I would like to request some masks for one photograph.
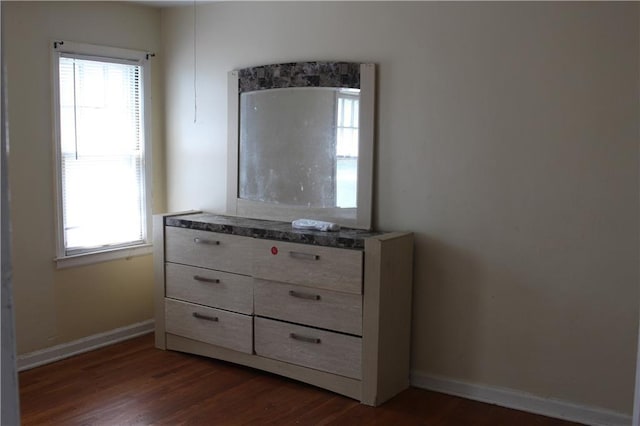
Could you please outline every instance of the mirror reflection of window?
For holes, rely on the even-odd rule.
[[[359,89],[342,89],[337,93],[336,144],[336,206],[343,208],[353,208],[357,206],[357,192],[358,146],[359,137],[358,133],[359,125],[358,121],[359,113]]]

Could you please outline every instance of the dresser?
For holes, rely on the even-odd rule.
[[[155,319],[155,343],[158,348],[201,355],[252,367],[318,386],[374,406],[382,403],[408,387],[409,381],[413,238],[411,233],[388,233],[346,229],[336,232],[293,230],[290,223],[199,213],[154,216]]]

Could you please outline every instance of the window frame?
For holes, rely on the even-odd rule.
[[[152,212],[152,196],[151,185],[152,173],[151,150],[152,146],[151,129],[150,63],[149,58],[155,55],[149,52],[66,41],[51,41],[51,60],[53,116],[54,187],[55,205],[56,255],[54,259],[57,268],[64,268],[144,255],[152,253],[152,234],[151,230]],[[142,85],[142,107],[143,155],[142,162],[143,172],[144,216],[143,243],[128,245],[115,245],[76,254],[67,254],[65,243],[63,208],[61,134],[59,60],[62,55],[73,56],[83,59],[104,61],[116,63],[134,63],[141,67]]]

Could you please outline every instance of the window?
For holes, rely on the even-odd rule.
[[[149,147],[145,144],[148,133],[146,104],[148,72],[148,54],[141,52],[64,42],[54,42],[54,104],[56,132],[55,136],[58,228],[58,266],[96,261],[150,252],[149,241],[150,206],[149,175]]]

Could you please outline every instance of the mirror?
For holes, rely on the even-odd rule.
[[[358,117],[359,101],[359,89],[297,87],[248,92],[240,94],[239,198],[268,203],[321,208],[357,208]]]
[[[306,62],[263,66],[234,71],[229,74],[229,147],[228,198],[227,213],[240,216],[287,221],[304,218],[332,221],[344,226],[365,229],[371,229],[371,198],[373,159],[374,71],[373,64],[362,64],[327,62]]]

